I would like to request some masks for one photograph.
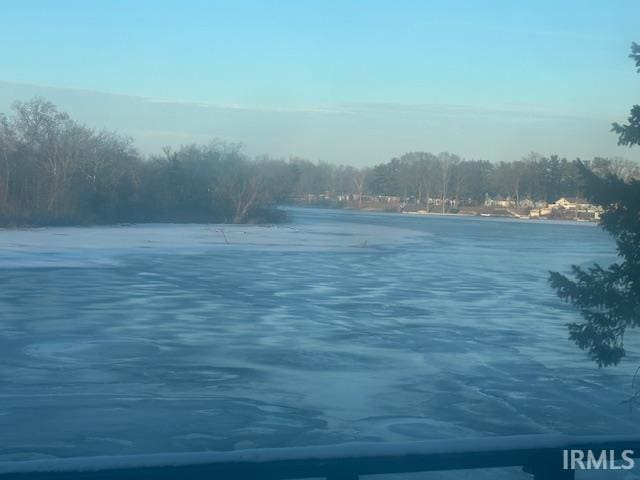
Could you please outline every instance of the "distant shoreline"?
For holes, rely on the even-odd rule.
[[[597,225],[597,221],[563,218],[556,218],[552,217],[546,218],[531,218],[527,216],[514,216],[510,215],[488,214],[464,213],[444,213],[429,212],[425,213],[415,212],[397,212],[403,214],[421,216],[440,216],[463,217],[488,218],[503,218],[536,222],[544,221],[545,222],[564,222],[592,224]]]
[[[407,211],[392,211],[374,208],[364,208],[346,207],[340,208],[321,206],[311,206],[295,205],[301,208],[325,208],[329,210],[346,210],[355,212],[374,213],[396,214],[401,215],[439,217],[449,217],[458,218],[462,217],[469,218],[477,218],[510,219],[516,221],[526,221],[534,223],[551,223],[558,222],[576,224],[582,224],[599,225],[599,221],[583,220],[579,220],[568,218],[556,218],[552,217],[544,218],[532,218],[524,216],[517,216],[509,215],[469,213],[465,212],[459,213],[450,213]]]
[[[563,218],[533,218],[494,214],[460,213],[449,213],[406,211],[393,211],[374,208],[363,208],[345,207],[339,208],[322,205],[308,205],[290,204],[280,206],[277,210],[285,215],[274,222],[247,222],[240,224],[235,223],[197,220],[176,220],[117,222],[110,223],[104,222],[88,223],[40,223],[0,224],[0,232],[5,231],[40,229],[46,228],[121,227],[140,225],[212,225],[243,226],[285,225],[293,222],[286,209],[290,207],[313,210],[344,211],[356,213],[362,213],[424,217],[472,218],[483,219],[503,219],[517,221],[524,221],[532,223],[585,224],[596,226],[600,224],[595,221],[567,219]]]

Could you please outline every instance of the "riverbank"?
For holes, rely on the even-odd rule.
[[[554,215],[536,216],[532,217],[524,212],[519,213],[506,209],[501,209],[477,207],[473,207],[468,209],[462,208],[457,212],[444,212],[409,209],[402,209],[398,207],[378,206],[366,206],[360,207],[353,205],[327,204],[294,204],[294,206],[302,208],[323,208],[335,210],[342,210],[375,213],[400,214],[405,215],[426,216],[459,218],[462,217],[466,218],[470,217],[483,218],[501,218],[537,222],[556,222],[583,223],[598,224],[599,220],[576,218],[569,215]]]
[[[448,212],[444,213],[420,211],[404,211],[399,213],[408,215],[431,216],[462,217],[493,218],[506,218],[518,220],[522,220],[535,222],[548,221],[586,223],[596,224],[599,222],[595,220],[590,220],[559,217],[531,217],[527,215],[521,215],[507,214],[509,215],[490,213],[474,213],[466,212],[452,213]]]
[[[223,216],[217,216],[209,214],[194,212],[178,212],[159,215],[124,215],[117,218],[104,219],[96,216],[66,216],[44,215],[14,216],[0,216],[0,228],[6,229],[17,228],[67,227],[110,226],[137,224],[226,224],[230,225],[273,224],[287,223],[289,219],[286,210],[272,206],[268,206],[255,209],[249,212],[242,222],[234,222]]]

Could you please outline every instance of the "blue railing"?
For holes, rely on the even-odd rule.
[[[519,436],[453,440],[440,440],[406,443],[357,443],[322,446],[245,450],[222,452],[179,453],[73,458],[7,462],[0,462],[0,480],[152,480],[282,479],[323,478],[331,480],[357,480],[362,475],[508,467],[521,467],[538,480],[574,479],[574,471],[566,468],[565,451],[576,450],[599,452],[605,451],[619,459],[625,449],[630,457],[640,456],[640,437],[605,436],[579,437],[548,435]]]

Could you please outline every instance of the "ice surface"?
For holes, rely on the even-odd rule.
[[[546,282],[548,270],[567,270],[570,264],[613,261],[613,242],[594,225],[293,209],[293,223],[285,226],[147,225],[0,231],[0,459],[15,460],[94,455],[225,450],[341,443],[352,441],[402,441],[543,433],[582,434],[623,434],[637,431],[637,414],[621,403],[630,393],[630,382],[638,357],[632,357],[616,369],[600,370],[567,340],[565,324],[579,316],[556,298]]]

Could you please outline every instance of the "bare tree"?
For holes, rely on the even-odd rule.
[[[0,113],[0,158],[2,161],[2,170],[0,173],[0,211],[6,213],[9,208],[8,204],[9,200],[10,187],[13,167],[12,169],[11,155],[16,151],[16,140],[15,135],[9,124],[8,118]]]
[[[354,171],[353,180],[355,190],[358,196],[358,207],[362,209],[363,201],[363,196],[367,177],[368,173],[367,169],[362,168]]]
[[[458,157],[447,152],[443,152],[438,155],[440,166],[441,179],[442,191],[441,189],[442,197],[442,214],[445,214],[446,205],[447,191],[448,186],[451,176],[452,168],[458,163],[459,159]]]
[[[57,209],[59,201],[66,197],[66,192],[69,187],[69,180],[71,176],[71,169],[85,153],[93,132],[89,129],[71,120],[67,114],[59,111],[52,103],[40,98],[35,98],[27,102],[18,102],[14,103],[15,119],[15,126],[21,141],[29,148],[31,154],[42,167],[43,178],[38,182],[37,192],[44,193],[43,201],[46,211],[51,212]]]
[[[257,168],[258,164],[253,164],[240,154],[238,149],[232,148],[224,153],[221,162],[221,169],[215,190],[217,194],[222,195],[223,199],[231,204],[233,217],[231,219],[233,223],[241,223],[245,221],[252,207],[259,201],[266,200],[264,185],[264,174]]]

